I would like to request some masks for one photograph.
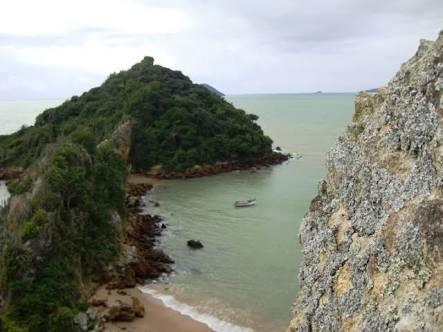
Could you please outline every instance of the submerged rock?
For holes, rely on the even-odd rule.
[[[294,317],[288,331],[438,331],[443,329],[443,179],[443,39],[442,32],[436,42],[422,41],[416,55],[404,64],[389,85],[373,94],[361,93],[357,95],[353,119],[347,130],[329,154],[327,162],[328,171],[326,179],[320,183],[318,194],[312,201],[300,231],[300,239],[303,248],[304,262],[299,276],[301,287],[294,309]]]
[[[194,240],[189,240],[188,242],[187,240],[187,245],[192,249],[200,249],[204,247],[202,243],[200,242],[202,241]]]

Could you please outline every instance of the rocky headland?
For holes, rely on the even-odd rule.
[[[195,165],[183,171],[166,171],[159,167],[154,166],[150,171],[146,172],[146,175],[153,178],[162,179],[182,179],[202,177],[209,176],[236,171],[258,170],[259,169],[281,164],[290,159],[291,155],[278,152],[273,152],[270,154],[253,160],[229,162],[220,162],[212,164]]]
[[[235,170],[268,166],[286,161],[288,156],[272,153],[272,140],[265,135],[256,121],[258,117],[239,109],[200,85],[195,84],[183,74],[155,64],[153,58],[146,57],[127,71],[111,74],[103,84],[40,114],[33,126],[24,127],[12,134],[0,136],[0,180],[6,180],[11,195],[6,206],[0,210],[0,330],[19,332],[98,330],[103,327],[103,321],[136,319],[143,315],[139,301],[126,297],[117,303],[93,299],[97,288],[114,295],[170,272],[172,260],[165,254],[155,248],[156,239],[165,227],[160,217],[147,214],[140,210],[141,197],[152,185],[130,174],[157,171],[158,178],[182,178],[211,175]],[[97,315],[92,308],[103,304],[108,309]]]
[[[373,94],[361,93],[357,95],[352,122],[327,157],[327,178],[320,182],[317,196],[312,201],[300,231],[300,239],[303,249],[304,261],[299,277],[301,288],[294,307],[294,317],[287,331],[442,331],[443,327],[443,79],[443,31],[436,41],[422,40],[416,54],[404,64],[386,87]]]

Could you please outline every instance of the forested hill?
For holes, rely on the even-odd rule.
[[[133,227],[126,208],[125,188],[128,170],[133,169],[145,171],[155,165],[171,172],[188,168],[197,164],[211,164],[220,161],[246,163],[257,158],[266,158],[271,152],[272,142],[255,122],[258,118],[235,108],[220,97],[197,85],[181,73],[153,64],[153,59],[148,57],[127,71],[111,75],[102,85],[42,113],[37,119],[35,125],[0,138],[0,180],[6,169],[21,173],[21,177],[7,184],[11,195],[6,207],[0,210],[0,331],[17,332],[78,332],[78,326],[73,326],[73,318],[87,308],[86,302],[96,279],[113,271],[127,271],[117,264],[124,255],[126,228]]]
[[[77,140],[86,140],[91,144],[100,142],[108,137],[118,125],[128,120],[133,121],[130,162],[136,170],[145,170],[160,163],[166,170],[182,170],[195,164],[212,163],[219,161],[242,161],[262,156],[271,152],[271,139],[264,135],[260,127],[255,123],[257,117],[235,108],[229,103],[200,85],[193,84],[191,80],[180,72],[171,70],[154,64],[153,58],[145,57],[142,61],[126,71],[111,75],[100,87],[94,88],[78,97],[73,97],[59,106],[45,111],[37,118],[35,126],[21,130],[11,135],[0,138],[0,166],[29,166],[40,154],[45,146],[62,138],[71,137]]]

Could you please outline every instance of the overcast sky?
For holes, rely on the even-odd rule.
[[[443,27],[443,0],[258,0],[71,0],[1,0],[0,15],[0,99],[68,97],[100,84],[110,73],[128,68],[146,55],[153,56],[158,64],[180,70],[197,82],[206,82],[226,93],[271,93],[325,91],[353,91],[381,86],[391,78],[401,63],[414,54],[421,38],[434,39]]]

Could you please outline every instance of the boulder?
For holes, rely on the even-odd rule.
[[[129,196],[127,199],[127,207],[131,209],[131,208],[135,208],[138,207],[139,203],[139,197],[135,196]]]
[[[134,311],[132,307],[130,305],[119,300],[114,303],[109,309],[109,310],[105,316],[106,320],[109,321],[117,321],[130,322],[134,320],[136,316]]]
[[[87,315],[90,321],[91,320],[93,321],[97,319],[97,315],[98,313],[97,309],[93,308],[94,307],[89,307],[86,312]]]
[[[110,307],[108,311],[105,315],[105,319],[108,321],[112,321],[129,322],[133,321],[137,317],[144,317],[145,313],[145,308],[137,298],[133,296],[130,296],[129,299],[115,301]]]
[[[200,249],[204,247],[201,241],[197,240],[189,240],[188,242],[187,240],[187,245],[192,249]]]
[[[94,307],[98,307],[101,306],[106,307],[107,305],[106,300],[104,299],[100,299],[92,298],[89,302],[90,305]]]

